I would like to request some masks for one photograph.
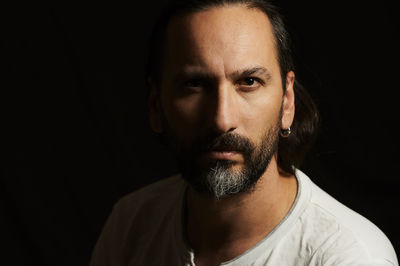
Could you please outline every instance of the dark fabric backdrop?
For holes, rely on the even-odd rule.
[[[160,2],[148,1],[135,6],[112,3],[39,5],[39,4],[4,6],[1,11],[2,25],[1,87],[0,94],[1,107],[2,157],[0,187],[0,235],[2,264],[8,265],[88,265],[91,251],[106,218],[117,199],[131,191],[176,172],[174,162],[149,129],[147,120],[143,74],[147,38]],[[339,200],[377,224],[389,237],[396,249],[400,251],[399,218],[399,140],[398,136],[399,80],[398,54],[399,40],[398,15],[393,2],[383,0],[371,5],[364,1],[279,1],[293,37],[297,67],[297,75],[313,95],[321,111],[322,123],[319,138],[302,169],[320,186]]]

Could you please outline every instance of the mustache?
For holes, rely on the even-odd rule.
[[[240,152],[244,154],[251,154],[254,149],[254,145],[249,139],[238,134],[232,133],[226,133],[217,136],[211,134],[200,138],[195,141],[192,146],[192,151],[196,153],[212,151],[235,151]]]

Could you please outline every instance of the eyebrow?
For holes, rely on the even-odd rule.
[[[230,74],[230,78],[235,79],[239,79],[241,78],[250,76],[255,74],[264,76],[264,77],[268,82],[271,78],[271,73],[266,69],[267,68],[255,66],[257,67],[244,68],[244,69],[237,70]]]
[[[228,74],[228,77],[233,80],[235,80],[253,75],[257,74],[258,75],[262,75],[265,79],[266,82],[270,80],[272,76],[270,72],[266,68],[258,66],[254,66],[256,67],[252,67],[240,69]],[[209,72],[197,69],[185,69],[175,76],[174,80],[175,82],[179,81],[183,79],[192,78],[208,80],[212,80],[214,81],[218,79],[216,76]]]
[[[209,73],[209,72],[197,69],[185,69],[177,74],[173,80],[175,81],[173,82],[180,82],[187,79],[196,79],[209,80],[213,80],[213,81],[217,80],[217,77],[211,73]]]

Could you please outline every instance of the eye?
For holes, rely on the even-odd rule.
[[[185,80],[181,83],[179,87],[178,86],[180,94],[188,95],[201,92],[203,91],[205,87],[205,82],[201,79],[195,78],[191,78],[186,80]]]
[[[255,85],[253,84],[257,81],[253,78],[250,77],[243,79],[242,85],[250,86]]]
[[[193,87],[191,88],[201,87],[203,85],[201,80],[199,79],[193,79],[185,81],[184,86],[187,87]]]
[[[253,77],[246,77],[238,81],[238,84],[242,90],[250,91],[253,90],[257,89],[259,87],[264,84],[263,81],[257,78]]]

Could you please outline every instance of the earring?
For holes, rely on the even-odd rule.
[[[291,130],[289,126],[288,129],[281,129],[280,132],[280,136],[284,138],[290,137],[288,136],[291,134]]]

